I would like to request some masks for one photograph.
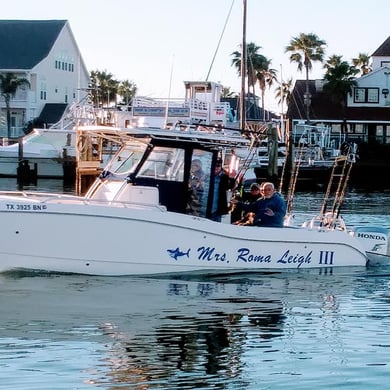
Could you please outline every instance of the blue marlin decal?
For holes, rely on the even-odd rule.
[[[178,260],[178,258],[183,256],[187,256],[187,258],[189,258],[189,254],[190,250],[189,248],[187,252],[184,252],[180,251],[179,247],[175,248],[177,249],[167,249],[167,251],[172,258],[176,260]]]

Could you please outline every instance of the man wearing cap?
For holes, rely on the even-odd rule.
[[[250,187],[250,192],[248,200],[251,203],[257,200],[263,196],[262,189],[262,185],[261,185],[257,183],[252,183]]]
[[[243,202],[240,202],[239,199],[236,199],[231,202],[234,207],[232,213],[236,216],[233,223],[237,225],[253,225],[253,218],[254,212],[243,212],[245,211],[242,206],[244,203],[247,207],[250,203],[251,204],[259,199],[263,197],[262,189],[262,185],[255,182],[251,184],[249,194],[246,194]]]

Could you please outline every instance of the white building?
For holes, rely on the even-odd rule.
[[[390,35],[371,55],[372,71],[355,79],[356,84],[352,89],[352,93],[346,96],[345,105],[340,104],[340,102],[334,101],[323,92],[324,80],[309,80],[309,91],[311,96],[310,121],[317,123],[321,123],[331,126],[332,135],[344,134],[349,140],[359,142],[390,145]],[[306,80],[297,80],[295,84],[288,110],[288,116],[291,122],[291,129],[297,123],[307,120],[304,98],[306,84]]]
[[[16,94],[11,100],[11,139],[23,135],[23,129],[29,121],[37,120],[46,126],[53,124],[60,120],[63,113],[68,105],[81,100],[86,96],[89,83],[89,73],[85,65],[69,24],[67,20],[0,20],[0,73],[10,72],[21,78],[26,78],[30,83],[30,87],[19,88]],[[5,101],[3,95],[0,99],[0,137],[7,137],[7,131]]]

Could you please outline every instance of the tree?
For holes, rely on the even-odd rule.
[[[230,87],[223,87],[221,93],[221,97],[225,98],[229,98],[236,97],[236,94],[234,92],[230,91]]]
[[[17,91],[19,87],[27,86],[29,89],[30,83],[28,79],[22,77],[18,77],[15,73],[7,72],[0,74],[0,88],[1,94],[4,98],[6,106],[6,113],[7,133],[7,137],[9,140],[11,133],[11,116],[10,103],[11,99],[15,96]]]
[[[263,113],[264,113],[264,97],[266,86],[271,86],[276,77],[276,71],[269,68],[271,61],[267,57],[257,52],[262,48],[251,42],[246,45],[247,53],[246,57],[247,59],[246,64],[247,64],[245,77],[247,77],[248,95],[251,87],[252,87],[253,95],[251,96],[255,97],[255,87],[258,82],[260,91],[261,92]],[[236,67],[239,76],[242,77],[241,72],[241,52],[236,51],[231,54],[233,56],[232,65]]]
[[[298,64],[298,71],[302,71],[305,67],[306,77],[306,89],[304,97],[307,120],[309,120],[309,114],[311,101],[311,97],[309,91],[309,73],[312,68],[312,62],[316,61],[323,62],[325,51],[326,42],[313,33],[306,34],[301,32],[300,35],[291,39],[290,44],[285,49],[286,53],[290,52],[290,62],[294,62]]]
[[[279,105],[286,105],[287,108],[289,104],[291,99],[291,95],[292,89],[293,79],[291,78],[286,81],[283,81],[277,86],[275,96],[277,100]]]
[[[106,105],[108,107],[110,103],[114,101],[116,104],[116,100],[118,92],[118,88],[119,82],[112,77],[114,76],[106,71],[97,71],[91,71],[90,75],[91,83],[91,99],[94,105],[97,106],[101,105],[102,106]]]
[[[128,80],[124,80],[119,83],[118,90],[118,95],[122,97],[125,104],[128,106],[130,101],[133,99],[136,94],[137,90],[137,88],[136,84]]]
[[[235,51],[231,54],[233,58],[232,60],[232,64],[237,70],[239,77],[247,77],[248,91],[249,92],[252,86],[253,95],[255,95],[254,88],[257,82],[257,72],[261,67],[261,65],[267,60],[264,56],[258,53],[258,50],[261,49],[261,46],[257,46],[255,43],[251,42],[246,45],[247,58],[245,75],[241,75],[241,61],[242,53],[239,51]]]
[[[372,71],[372,69],[369,65],[370,57],[368,54],[364,53],[359,53],[357,58],[352,59],[352,64],[356,67],[360,69],[361,75],[364,75]]]
[[[269,68],[271,61],[264,57],[264,61],[261,66],[257,71],[256,75],[259,85],[261,93],[262,104],[263,116],[263,121],[265,121],[265,93],[266,87],[270,88],[273,84],[276,79],[277,81],[277,72],[275,69]]]
[[[332,55],[324,65],[326,72],[324,76],[324,83],[323,90],[330,98],[334,103],[341,105],[343,113],[344,114],[347,98],[347,94],[351,94],[354,86],[357,84],[355,76],[360,71],[355,66],[351,66],[348,62],[342,60],[342,56]]]
[[[360,71],[354,67],[356,66],[351,65],[346,61],[342,61],[342,56],[336,55],[332,55],[324,65],[326,72],[324,76],[324,83],[323,90],[330,95],[334,102],[344,104],[345,106],[347,94],[351,94],[353,87],[357,84],[356,79],[356,75]]]

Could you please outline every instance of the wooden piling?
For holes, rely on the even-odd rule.
[[[102,171],[101,163],[102,159],[102,141],[101,137],[79,131],[77,132],[76,145],[77,148],[76,153],[77,158],[76,175],[76,193],[79,195],[83,195]]]

